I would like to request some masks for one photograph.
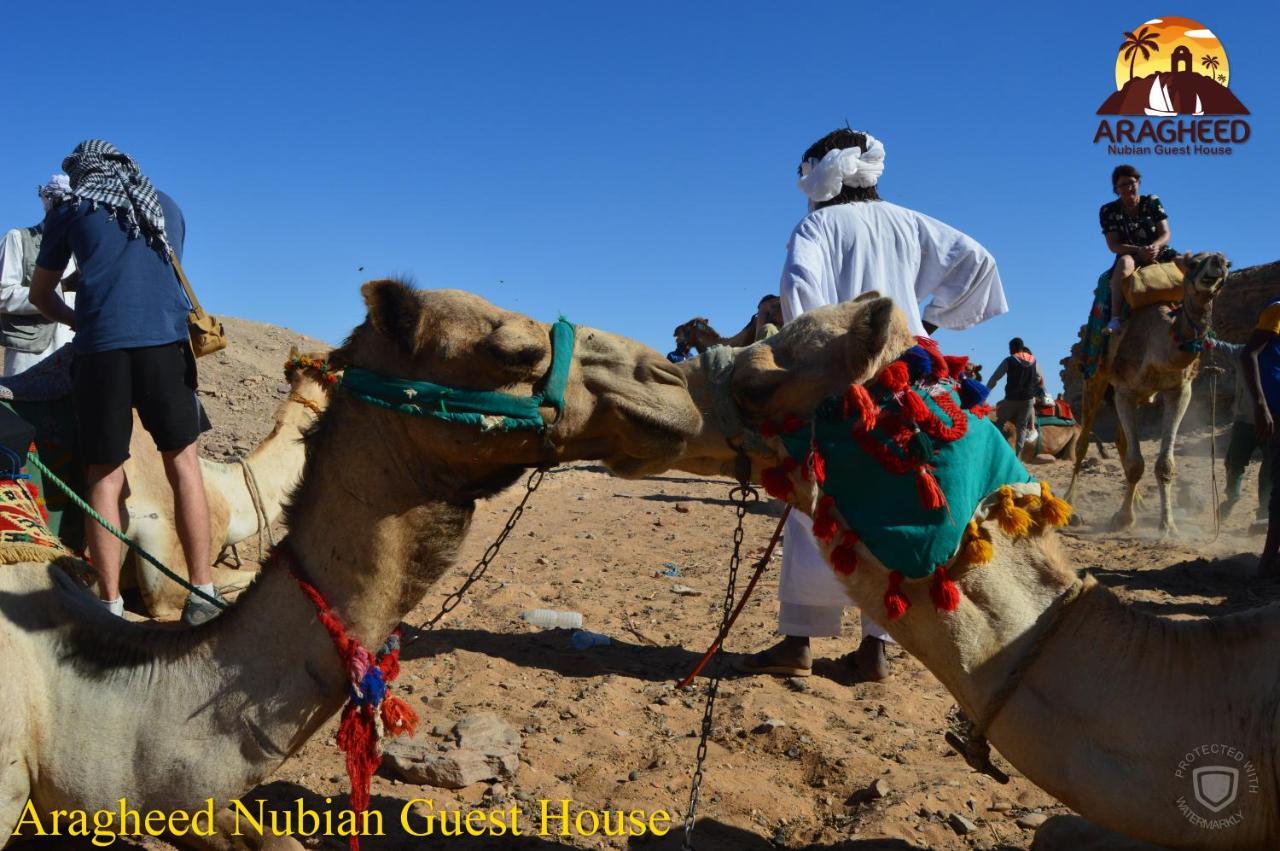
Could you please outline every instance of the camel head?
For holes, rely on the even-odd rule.
[[[767,421],[780,421],[788,415],[810,416],[825,397],[843,393],[850,384],[868,381],[915,342],[904,316],[889,299],[871,291],[852,301],[807,312],[784,326],[778,333],[751,346],[733,350],[723,370],[707,357],[679,364],[703,413],[703,428],[674,467],[691,472],[712,475],[733,475],[738,446],[745,446],[754,463],[774,463],[771,454],[752,452],[751,441],[742,441]]]
[[[691,350],[701,353],[719,341],[720,337],[710,325],[708,320],[704,317],[696,317],[676,327],[673,332],[677,352],[683,356]]]
[[[1184,283],[1187,288],[1185,295],[1194,296],[1203,303],[1207,303],[1219,293],[1228,276],[1231,263],[1223,254],[1216,252],[1204,252],[1184,255],[1181,262],[1185,269]]]
[[[597,458],[622,474],[652,465],[665,466],[684,451],[686,440],[698,433],[701,423],[682,374],[660,354],[633,340],[578,325],[571,345],[556,343],[571,354],[561,414],[547,402],[537,409],[546,429],[499,427],[500,417],[485,416],[481,422],[450,422],[431,416],[393,415],[402,422],[387,433],[407,435],[416,445],[407,449],[436,459],[462,477],[479,477],[489,481],[515,478],[523,468],[546,462]],[[477,295],[455,290],[419,291],[395,279],[367,282],[362,289],[368,317],[330,358],[333,367],[345,370],[343,389],[352,384],[352,368],[393,380],[423,382],[464,391],[497,392],[523,401],[542,391],[553,365],[553,326],[495,306]],[[414,403],[413,395],[397,403]],[[447,397],[438,404],[447,410]]]

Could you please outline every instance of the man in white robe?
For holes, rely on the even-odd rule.
[[[800,188],[809,196],[811,212],[797,225],[790,239],[780,287],[784,322],[788,322],[809,309],[850,300],[872,290],[889,297],[904,311],[913,332],[922,336],[940,327],[959,331],[1008,311],[994,257],[978,242],[950,226],[915,211],[880,200],[876,186],[884,167],[884,146],[868,134],[845,129],[829,134],[806,151],[801,168]],[[807,676],[812,670],[811,637],[839,637],[847,595],[817,547],[809,518],[794,512],[787,521],[779,593],[779,630],[783,641],[742,661],[739,667],[748,672]],[[881,680],[888,676],[887,634],[865,611],[862,615],[863,641],[848,660],[864,679]]]

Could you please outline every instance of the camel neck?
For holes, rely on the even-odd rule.
[[[944,616],[934,610],[924,589],[911,589],[912,607],[902,619],[884,623],[890,634],[940,680],[971,718],[978,718],[1016,672],[1017,685],[986,733],[993,746],[1027,778],[1097,824],[1164,845],[1184,844],[1188,825],[1174,803],[1180,794],[1191,797],[1191,786],[1178,777],[1179,763],[1191,749],[1204,744],[1222,744],[1245,751],[1265,787],[1261,795],[1242,799],[1248,807],[1245,840],[1230,847],[1264,847],[1246,841],[1275,831],[1273,730],[1277,713],[1273,673],[1242,670],[1234,661],[1280,639],[1280,623],[1264,629],[1258,619],[1242,618],[1240,623],[1176,622],[1132,611],[1108,589],[1089,581],[1045,636],[1056,607],[1077,580],[1055,563],[1054,543],[999,540],[993,563],[974,569],[957,580],[963,598],[958,611]],[[883,611],[884,575],[860,565],[847,584],[856,602],[873,612]],[[1264,706],[1235,706],[1222,695],[1246,693],[1267,696]],[[1031,663],[1017,673],[1032,652]]]
[[[104,807],[124,796],[148,808],[195,807],[208,795],[221,800],[240,795],[265,778],[341,707],[347,692],[347,678],[330,636],[318,621],[315,608],[283,567],[270,564],[233,609],[196,632],[185,634],[109,625],[120,637],[97,642],[102,674],[81,678],[82,687],[59,690],[53,716],[111,732],[104,743],[136,742],[137,754],[131,759],[93,761],[104,767],[86,787],[79,805]],[[352,636],[373,651],[454,560],[473,510],[471,502],[452,502],[427,472],[395,454],[404,443],[383,431],[396,422],[392,415],[335,403],[316,435],[290,514],[290,543],[311,579]],[[167,783],[177,765],[183,773],[184,784]],[[79,764],[79,755],[67,753],[68,764]],[[198,789],[201,800],[181,798]],[[101,649],[118,642],[119,650]]]

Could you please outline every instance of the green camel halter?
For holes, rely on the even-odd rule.
[[[525,429],[544,431],[548,427],[539,412],[542,406],[554,408],[556,412],[552,425],[563,415],[565,391],[575,343],[575,327],[562,317],[551,326],[552,363],[541,391],[526,398],[499,391],[474,391],[449,387],[428,382],[395,378],[357,367],[346,368],[339,384],[357,398],[369,404],[408,415],[430,417],[451,422],[478,426],[483,431]]]

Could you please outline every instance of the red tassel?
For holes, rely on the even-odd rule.
[[[824,485],[826,477],[825,464],[825,460],[816,447],[812,449],[808,458],[808,469],[812,471],[813,480],[820,486]]]
[[[943,359],[947,367],[950,377],[958,380],[964,377],[965,369],[969,361],[968,356],[944,356]]]
[[[762,471],[761,478],[762,484],[766,492],[775,499],[786,500],[790,497],[794,489],[794,485],[781,467],[772,467]]]
[[[813,523],[813,535],[820,541],[829,542],[835,535],[837,530],[835,518],[831,514],[835,501],[833,497],[826,495],[819,500]]]
[[[911,420],[917,422],[925,422],[931,419],[933,415],[920,395],[915,392],[908,392],[903,395],[904,406],[902,412]]]
[[[900,393],[909,386],[910,376],[907,364],[901,361],[895,361],[884,368],[880,375],[879,380],[886,388],[895,393]]]
[[[859,428],[868,429],[874,428],[880,412],[878,407],[866,388],[859,384],[851,384],[845,393],[843,406],[845,420],[857,415]]]
[[[837,572],[843,575],[851,575],[856,569],[858,562],[855,546],[858,540],[857,534],[852,531],[846,531],[842,537],[842,543],[831,552],[831,559],[833,567]]]
[[[777,424],[771,420],[767,420],[762,422],[759,429],[762,437],[766,439],[776,437],[779,433]]]
[[[903,616],[910,607],[910,601],[902,591],[901,587],[904,577],[899,571],[892,571],[889,577],[889,584],[884,599],[888,620],[896,620]]]
[[[945,567],[939,566],[934,575],[933,583],[930,589],[930,594],[936,610],[949,612],[954,611],[958,608],[960,596],[958,588],[948,575]]]
[[[795,414],[787,414],[782,421],[780,429],[783,434],[790,434],[799,430],[804,424],[802,420]]]
[[[388,735],[404,735],[414,736],[419,719],[413,709],[402,699],[393,696],[389,696],[384,699],[381,709],[381,715],[385,729]]]
[[[344,708],[336,742],[346,755],[346,766],[351,789],[349,799],[351,808],[357,815],[366,811],[369,803],[371,779],[380,762],[373,719],[355,704],[349,704]],[[350,838],[351,851],[359,851],[359,837],[353,834]]]
[[[982,404],[971,407],[969,410],[972,414],[980,419],[984,419],[988,418],[994,409],[990,404]]]
[[[917,467],[917,483],[918,493],[922,506],[927,510],[937,510],[946,507],[946,498],[935,477],[927,466]]]

